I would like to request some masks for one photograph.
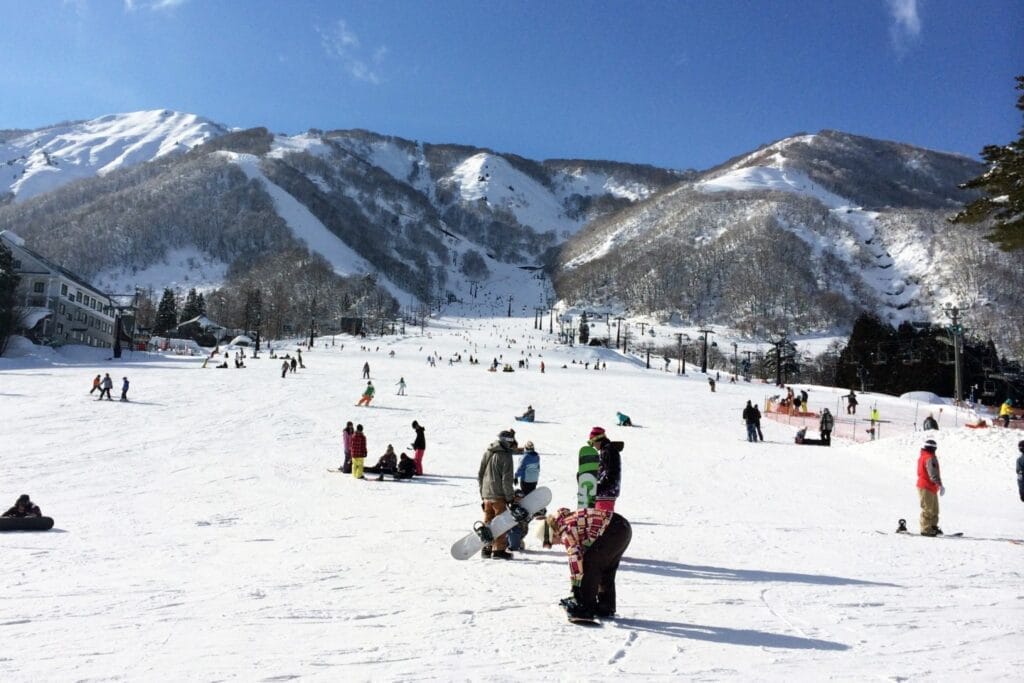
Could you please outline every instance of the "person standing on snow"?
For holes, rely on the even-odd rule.
[[[285,378],[290,368],[288,360],[284,360],[282,364],[282,369],[281,378]]]
[[[757,405],[752,405],[754,420],[754,426],[757,437],[757,440],[763,442],[764,438],[763,434],[761,430],[761,421],[762,415]]]
[[[363,431],[363,426],[360,424],[356,426],[355,432],[352,436],[352,441],[351,445],[352,453],[352,477],[363,480],[364,460],[368,453],[366,436]]]
[[[89,393],[90,395],[97,390],[101,390],[102,394],[101,385],[101,375],[97,374],[94,379],[92,384],[92,388]]]
[[[1022,502],[1024,502],[1024,439],[1018,442],[1018,449],[1021,455],[1018,458],[1016,462],[1016,471],[1019,494]]]
[[[562,508],[546,519],[553,538],[564,546],[568,557],[572,591],[572,597],[562,600],[569,618],[592,619],[596,616],[605,618],[614,617],[616,610],[616,594],[615,579],[620,561],[631,540],[632,535],[630,523],[618,513],[592,508],[573,510]]]
[[[129,381],[127,377],[123,377],[120,400],[123,401],[128,401],[127,395],[129,388]]]
[[[1012,406],[1013,404],[1012,399],[1007,398],[1001,406],[997,417],[1002,420],[1004,428],[1008,428],[1011,417],[1013,413]]]
[[[750,399],[748,400],[745,407],[742,412],[742,418],[745,422],[748,442],[757,442],[757,437],[755,423],[756,420],[755,409]]]
[[[105,394],[108,400],[112,400],[111,395],[111,391],[113,386],[113,382],[108,373],[105,373],[104,377],[101,383],[101,392],[99,398],[96,400],[102,400]]]
[[[420,425],[418,421],[414,420],[411,427],[417,432],[413,442],[411,445],[414,452],[415,474],[419,476],[423,475],[423,469],[422,464],[425,452],[426,443],[425,438],[425,428]]]
[[[478,484],[484,515],[484,524],[488,524],[496,517],[505,511],[514,500],[513,471],[513,454],[516,448],[515,435],[509,430],[504,430],[498,434],[498,440],[492,443],[485,452],[482,457],[478,473]],[[502,534],[493,540],[492,544],[486,545],[481,549],[481,556],[485,558],[509,560],[514,556],[507,551],[507,534]]]
[[[932,413],[929,413],[927,417],[924,420],[922,426],[923,431],[938,430],[939,428],[937,421]]]
[[[536,489],[539,480],[540,464],[539,454],[535,451],[533,441],[527,441],[524,448],[524,453],[517,469],[514,474],[514,484],[518,485],[524,496]]]
[[[939,505],[938,496],[944,495],[945,490],[941,479],[939,465],[936,454],[937,444],[934,439],[927,439],[920,452],[917,467],[917,485],[921,509],[920,522],[920,533],[924,536],[931,536],[942,535],[942,530],[938,527],[939,513]]]
[[[368,362],[364,362],[362,373],[362,379],[370,379],[370,367]]]
[[[610,512],[614,511],[616,501],[620,494],[621,482],[621,459],[620,454],[623,449],[623,442],[619,441],[613,442],[608,439],[605,430],[601,427],[593,427],[589,435],[589,444],[599,451],[599,461],[594,508]]]
[[[348,421],[343,431],[342,437],[343,439],[343,454],[344,456],[343,463],[339,469],[346,474],[351,473],[352,463],[351,454],[352,440],[355,430],[352,422]]]
[[[847,415],[855,415],[858,402],[855,392],[852,388],[849,393],[842,397],[848,400],[847,407]]]
[[[819,424],[820,437],[825,446],[830,446],[831,438],[831,433],[834,427],[834,418],[828,408],[824,408],[822,412]]]
[[[405,396],[406,383],[404,377],[400,377],[400,380],[396,384],[398,387],[397,395],[401,396]]]

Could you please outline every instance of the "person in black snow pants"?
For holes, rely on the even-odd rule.
[[[129,388],[129,381],[127,377],[123,377],[120,400],[123,401],[128,401],[127,395]]]
[[[761,428],[761,421],[762,415],[757,405],[753,405],[754,421],[754,426],[756,433],[758,441],[763,442],[764,440],[763,434]]]
[[[106,373],[101,383],[101,392],[99,398],[96,400],[102,400],[105,394],[107,399],[108,400],[112,400],[111,395],[111,391],[113,386],[113,382],[108,373]]]
[[[362,379],[370,379],[370,367],[368,362],[365,362],[363,367],[362,374]]]
[[[742,418],[745,422],[747,433],[747,438],[748,442],[756,442],[757,439],[755,423],[755,409],[750,400],[748,400],[745,407],[742,412]]]
[[[1024,502],[1024,439],[1018,442],[1018,448],[1020,455],[1016,462],[1016,471],[1019,493],[1021,501]]]

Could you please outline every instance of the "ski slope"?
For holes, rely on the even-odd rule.
[[[766,443],[747,444],[739,414],[745,402],[777,393],[772,385],[719,382],[715,394],[691,365],[683,378],[605,349],[559,347],[528,318],[442,318],[404,337],[319,339],[303,356],[306,367],[282,380],[279,360],[249,359],[247,369],[201,369],[201,358],[135,353],[113,362],[96,350],[70,347],[55,352],[18,343],[0,363],[4,456],[0,461],[0,502],[5,508],[26,491],[57,522],[54,532],[0,534],[6,577],[0,588],[0,676],[5,680],[640,680],[1016,680],[1024,663],[1024,607],[1020,585],[1024,547],[999,539],[1024,537],[1024,508],[1016,493],[1013,464],[1022,432],[958,428],[968,416],[944,409],[936,437],[947,493],[941,500],[941,527],[973,538],[929,539],[893,535],[898,517],[916,526],[915,466],[922,435],[910,427],[922,407],[910,399],[862,395],[861,411],[874,405],[903,431],[866,445],[838,440],[832,449],[793,445],[794,426],[765,420]],[[514,426],[521,443],[533,440],[541,457],[541,483],[553,489],[555,506],[575,504],[575,454],[594,424],[626,442],[619,512],[633,524],[633,539],[618,573],[619,619],[592,630],[568,625],[556,602],[568,593],[568,566],[560,549],[544,550],[532,535],[514,561],[452,560],[448,549],[479,517],[476,476],[480,456],[499,430]],[[341,463],[340,430],[347,419],[365,425],[372,464],[389,443],[409,453],[414,418],[427,428],[426,477],[409,482],[360,481],[326,470]],[[130,403],[98,402],[88,392],[94,374],[131,379]],[[377,396],[371,408],[357,408],[363,362],[369,362]],[[812,407],[834,406],[844,390],[809,386]],[[529,358],[529,370],[486,372],[495,356],[507,363]],[[538,411],[534,425],[512,422],[529,403]],[[615,411],[629,413],[638,428],[616,428]],[[396,396],[399,376],[408,382],[407,397]]]

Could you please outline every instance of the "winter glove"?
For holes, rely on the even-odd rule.
[[[519,484],[519,480],[518,478],[514,478],[514,486],[518,486]]]
[[[942,485],[940,485],[939,490],[939,494],[940,496],[944,496],[945,491],[945,487]]]

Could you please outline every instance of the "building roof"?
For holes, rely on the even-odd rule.
[[[16,248],[26,253],[33,258],[37,260],[51,270],[60,274],[78,286],[88,289],[96,293],[110,301],[110,297],[95,286],[91,285],[78,275],[57,264],[31,249],[26,246],[23,239],[15,233],[8,230],[0,231],[0,237]]]

